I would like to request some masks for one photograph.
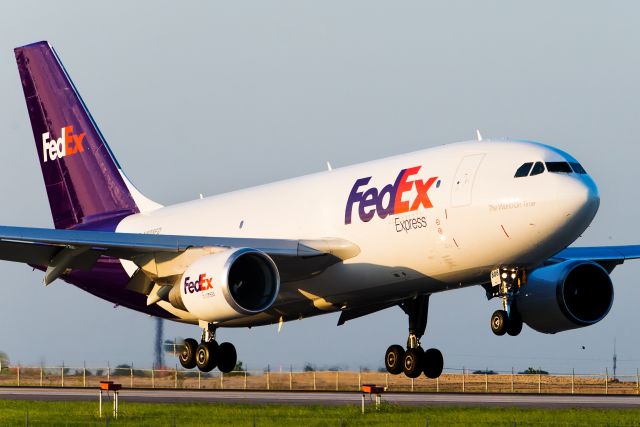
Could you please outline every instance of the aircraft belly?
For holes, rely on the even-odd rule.
[[[281,318],[285,322],[343,310],[383,303],[399,301],[413,296],[426,293],[434,293],[463,286],[458,283],[435,279],[404,268],[393,268],[378,266],[351,264],[335,265],[315,278],[303,281],[282,284],[280,295],[273,306],[265,312],[258,315],[225,322],[219,325],[225,327],[239,327],[254,326],[278,323]]]

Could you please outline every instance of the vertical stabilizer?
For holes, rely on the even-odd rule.
[[[128,182],[96,124],[53,48],[45,41],[16,48],[15,53],[47,193],[54,222],[56,228],[101,228],[100,224],[113,221],[128,215],[161,206],[144,197]]]

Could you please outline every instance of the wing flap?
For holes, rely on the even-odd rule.
[[[26,263],[32,265],[46,265],[60,249],[58,246],[38,245],[22,242],[4,241],[0,243],[0,259],[8,261]]]

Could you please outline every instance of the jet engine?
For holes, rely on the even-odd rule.
[[[168,300],[173,306],[190,312],[201,320],[214,323],[235,319],[260,313],[270,308],[278,295],[280,284],[279,274],[276,265],[268,255],[258,250],[249,248],[240,248],[227,250],[199,258],[188,267],[177,284],[169,291]]]
[[[613,303],[613,287],[608,272],[600,265],[591,261],[570,260],[537,269],[531,273],[526,284],[521,288],[519,293],[516,297],[516,306],[524,322],[533,329],[540,332],[552,334],[563,331],[587,326],[597,323],[607,315]]]

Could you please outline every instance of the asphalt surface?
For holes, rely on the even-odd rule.
[[[595,395],[507,394],[409,393],[389,393],[382,394],[382,401],[396,404],[418,406],[452,406],[550,408],[640,408],[640,395]],[[175,390],[127,389],[120,392],[121,401],[160,403],[179,403],[198,402],[260,404],[295,404],[308,405],[312,404],[329,405],[360,404],[362,394],[357,392],[301,392],[273,391]],[[60,388],[21,388],[2,387],[0,391],[0,399],[17,400],[52,401],[98,401],[98,389]]]

